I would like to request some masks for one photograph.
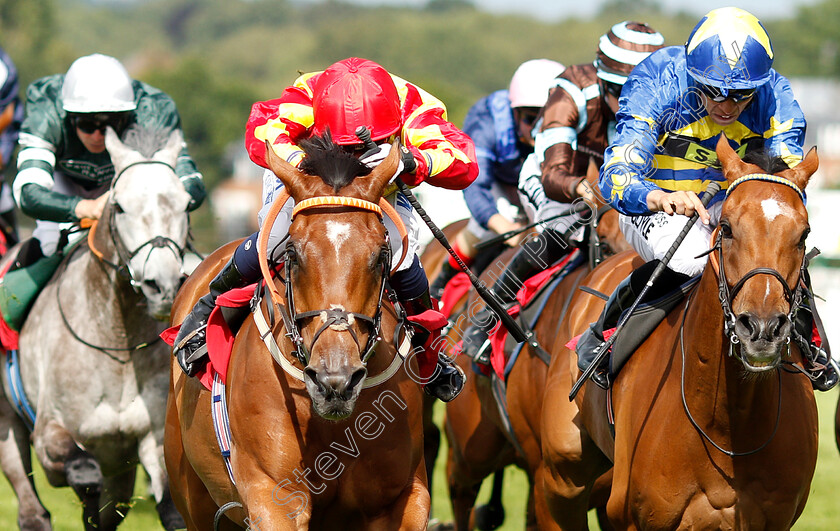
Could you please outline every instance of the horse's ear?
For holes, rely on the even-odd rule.
[[[731,182],[748,172],[748,164],[744,163],[738,155],[729,144],[728,140],[722,131],[720,137],[717,143],[716,148],[717,157],[721,164],[724,177]]]
[[[805,189],[811,177],[817,170],[819,166],[819,162],[816,145],[809,150],[809,151],[800,163],[796,166],[780,174],[793,182],[801,189]]]
[[[372,170],[370,174],[364,178],[357,178],[354,182],[360,183],[357,189],[363,198],[375,202],[379,200],[392,178],[399,168],[400,156],[400,142],[398,138],[392,142],[390,151],[386,158]]]
[[[135,160],[140,158],[140,155],[133,149],[125,145],[120,139],[118,135],[110,126],[106,128],[105,139],[106,150],[110,157],[116,173],[118,175],[122,169]]]
[[[183,133],[178,129],[174,129],[170,134],[168,139],[166,145],[154,154],[153,159],[168,164],[174,168],[177,162],[177,160],[184,146]]]
[[[307,197],[306,175],[297,168],[276,154],[269,140],[265,140],[266,152],[265,158],[269,168],[282,182],[291,196],[297,201]]]

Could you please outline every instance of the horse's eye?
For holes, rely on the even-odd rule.
[[[726,239],[730,239],[733,237],[732,230],[728,222],[721,222],[720,224],[722,237]]]
[[[115,201],[113,204],[113,206],[115,213],[120,214],[124,213],[124,209],[122,207],[119,203]]]
[[[810,232],[810,227],[807,227],[803,232],[801,236],[799,243],[798,241],[798,246],[800,249],[804,249],[806,244],[806,240]]]

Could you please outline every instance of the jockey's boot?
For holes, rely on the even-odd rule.
[[[447,342],[440,340],[440,329],[429,330],[415,322],[411,322],[414,332],[412,339],[412,347],[419,350],[419,363],[428,367],[435,363],[436,366],[432,374],[432,379],[425,384],[424,389],[425,393],[444,402],[448,402],[456,398],[463,389],[466,377],[462,369],[442,352]],[[417,316],[429,310],[437,312],[436,306],[433,302],[428,290],[417,298],[400,301],[408,316]]]
[[[660,264],[659,260],[654,260],[644,264],[635,270],[618,285],[607,301],[598,320],[587,328],[578,340],[575,348],[578,355],[578,368],[584,372],[594,361],[597,354],[605,342],[604,332],[616,327],[624,312],[630,308],[636,300],[655,269]],[[657,299],[689,279],[687,275],[666,268],[648,292],[640,303]],[[590,378],[595,384],[604,389],[608,389],[611,384],[609,377],[609,355],[602,358],[597,368],[592,373]]]
[[[216,299],[222,294],[232,289],[243,287],[251,282],[239,272],[233,256],[209,284],[209,293],[200,298],[188,316],[184,319],[174,343],[174,353],[179,364],[184,372],[189,376],[193,376],[203,367],[207,360],[206,329],[209,316],[216,304]]]
[[[827,340],[822,330],[815,326],[815,321],[812,311],[810,297],[798,309],[794,322],[794,336],[803,356],[805,368],[808,372],[814,389],[820,391],[829,391],[838,384],[838,369],[837,364],[830,356],[828,351],[823,347]]]
[[[458,267],[452,265],[448,259],[443,264],[440,271],[431,284],[430,291],[431,296],[439,300],[442,298],[445,288],[448,283],[461,269]]]
[[[515,302],[517,293],[527,279],[547,268],[566,254],[571,251],[570,247],[554,229],[546,229],[542,234],[525,241],[498,278],[492,290],[500,301],[508,308]],[[490,349],[489,334],[500,320],[493,310],[486,306],[471,318],[472,324],[463,333],[462,351],[479,364],[490,365]]]

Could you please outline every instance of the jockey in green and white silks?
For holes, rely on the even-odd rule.
[[[77,59],[66,74],[51,75],[35,81],[27,88],[26,113],[19,139],[18,171],[14,184],[14,196],[22,211],[38,221],[33,236],[40,241],[44,255],[55,253],[59,229],[72,225],[83,217],[97,218],[103,203],[92,202],[107,192],[115,175],[109,154],[105,151],[104,140],[105,126],[111,125],[122,138],[131,125],[169,132],[181,128],[180,118],[174,102],[167,94],[145,83],[131,79],[120,62],[111,57],[95,54]],[[175,169],[192,199],[190,210],[197,208],[207,196],[202,178],[184,145]]]

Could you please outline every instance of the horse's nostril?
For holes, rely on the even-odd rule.
[[[767,335],[770,340],[779,340],[788,336],[791,331],[791,325],[786,315],[778,314],[777,315],[767,320]]]
[[[149,290],[155,293],[160,293],[161,291],[160,287],[159,286],[155,280],[144,280],[143,285]]]
[[[737,318],[735,326],[736,326],[736,331],[740,336],[753,340],[757,339],[760,330],[760,326],[754,315],[750,313],[742,313]]]

